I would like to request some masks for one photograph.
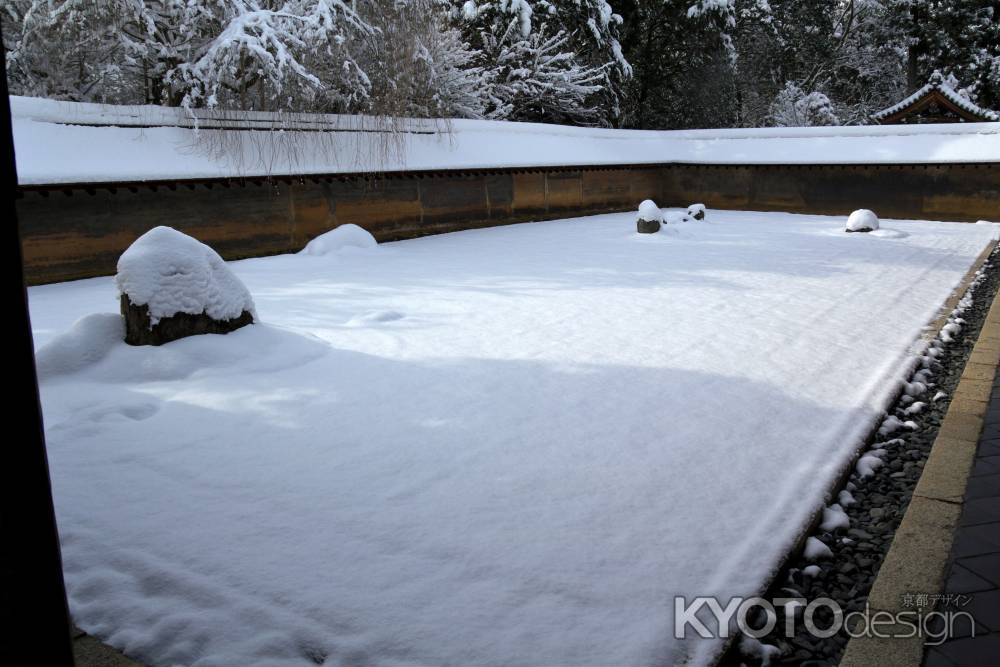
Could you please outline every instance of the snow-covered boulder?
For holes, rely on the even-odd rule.
[[[692,218],[699,221],[704,220],[706,216],[706,206],[702,203],[696,203],[690,205],[687,210],[687,214]]]
[[[846,226],[846,232],[869,232],[879,229],[879,220],[875,213],[870,210],[864,209],[855,210],[849,217]]]
[[[377,242],[373,235],[358,225],[348,223],[339,226],[312,239],[299,254],[319,256],[334,254],[348,248],[358,248],[363,249],[377,247]]]
[[[121,301],[121,311],[125,321],[125,342],[135,345],[158,345],[191,335],[229,332],[254,322],[256,318],[254,303],[248,290],[213,249],[191,237],[169,227],[161,226],[149,231],[136,240],[119,258],[116,279]]]
[[[663,218],[663,214],[661,210],[654,201],[646,199],[641,203],[638,210],[637,225],[637,229],[638,233],[654,233],[660,230]]]

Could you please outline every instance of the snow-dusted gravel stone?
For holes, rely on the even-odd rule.
[[[846,228],[846,232],[869,232],[879,229],[879,220],[875,213],[867,209],[860,209],[853,212],[849,217],[847,221]]]
[[[809,561],[815,561],[832,557],[832,552],[828,546],[815,537],[812,536],[807,538],[803,554],[804,558]]]
[[[123,253],[118,262],[116,280],[120,295],[121,311],[125,321],[125,342],[134,345],[158,345],[188,336],[211,333],[223,334],[252,323],[256,320],[254,303],[248,290],[213,249],[193,238],[169,227],[159,226],[142,235]]]
[[[850,527],[850,522],[841,505],[835,503],[823,509],[823,518],[820,524],[820,530],[827,532],[833,532],[839,529],[845,530]]]

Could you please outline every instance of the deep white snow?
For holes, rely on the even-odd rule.
[[[204,313],[216,320],[229,320],[238,318],[245,310],[256,316],[253,300],[248,290],[213,249],[190,236],[169,227],[159,226],[140,236],[119,258],[115,280],[120,293],[127,295],[135,305],[148,305],[150,324],[155,325],[159,320],[179,313],[198,314]]]
[[[215,112],[199,110],[198,133],[185,110],[151,106],[118,106],[56,101],[12,96],[11,101],[19,183],[24,184],[136,181],[183,178],[441,169],[668,163],[755,164],[800,164],[994,162],[1000,160],[1000,122],[926,125],[650,131],[571,127],[546,124],[472,120],[412,120],[398,123],[406,130],[394,138],[376,130],[382,125],[375,119],[356,116]],[[236,124],[248,130],[212,129]],[[286,125],[284,132],[258,131]]]
[[[636,235],[632,213],[477,230],[380,245],[377,252],[261,258],[228,264],[252,292],[263,323],[225,335],[187,338],[159,347],[127,347],[113,323],[117,292],[110,277],[29,289],[40,365],[59,370],[42,374],[41,391],[71,609],[79,626],[153,665],[308,665],[325,657],[329,664],[623,665],[670,664],[687,654],[694,665],[706,665],[722,644],[671,640],[673,595],[755,595],[804,528],[907,374],[922,331],[993,234],[992,226],[884,221],[901,239],[843,233],[843,218],[711,211],[709,225],[679,225],[676,236]]]
[[[638,219],[651,222],[662,222],[663,218],[663,212],[654,201],[647,199],[640,203],[638,211]]]

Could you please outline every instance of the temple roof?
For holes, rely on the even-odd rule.
[[[1000,113],[980,107],[961,95],[948,85],[939,71],[934,71],[927,84],[903,100],[894,105],[872,115],[873,120],[880,123],[895,123],[912,114],[918,113],[936,102],[948,109],[967,122],[983,122],[1000,121]]]

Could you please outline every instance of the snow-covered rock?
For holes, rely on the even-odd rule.
[[[807,566],[802,569],[802,574],[807,577],[814,578],[818,577],[821,573],[822,569],[816,564]]]
[[[744,634],[740,639],[739,646],[740,653],[743,657],[750,658],[759,663],[761,667],[767,667],[771,664],[771,660],[780,656],[781,650],[776,646],[765,644],[754,638]]]
[[[848,517],[840,505],[835,503],[823,509],[823,517],[820,525],[820,529],[825,532],[832,532],[838,529],[846,529],[850,527],[850,522]]]
[[[867,232],[879,229],[879,220],[875,213],[867,209],[859,209],[850,214],[846,226],[846,231],[851,232]]]
[[[205,333],[225,333],[253,322],[256,318],[254,303],[248,290],[213,249],[193,238],[169,227],[159,226],[142,235],[118,259],[116,281],[121,297],[121,305],[126,327],[125,340],[131,344],[160,344],[190,335]]]
[[[648,199],[641,202],[638,210],[637,225],[637,231],[640,233],[654,233],[660,230],[661,224],[663,220],[663,214],[661,210],[654,201]]]
[[[687,215],[696,220],[700,221],[705,219],[706,211],[706,206],[702,203],[696,203],[690,205],[687,210]]]
[[[339,226],[311,240],[299,254],[319,256],[328,255],[340,252],[346,248],[358,248],[363,249],[377,247],[377,242],[373,235],[358,225],[347,223]]]
[[[866,454],[859,458],[856,464],[855,471],[859,478],[866,479],[874,475],[876,470],[881,467],[884,463],[880,457],[872,455]]]
[[[833,554],[827,545],[815,537],[811,536],[807,538],[804,548],[803,554],[806,560],[813,562],[823,559],[831,558]]]

